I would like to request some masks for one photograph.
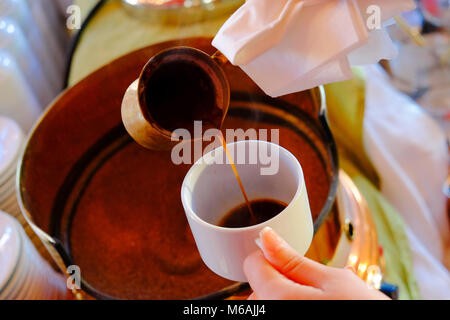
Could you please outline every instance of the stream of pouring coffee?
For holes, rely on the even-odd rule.
[[[256,220],[255,216],[252,209],[246,193],[244,187],[237,170],[232,157],[228,150],[226,142],[223,136],[222,132],[218,133],[218,137],[222,144],[226,154],[230,162],[232,169],[237,180],[239,184],[239,186],[243,195],[250,214],[252,219],[252,220]]]

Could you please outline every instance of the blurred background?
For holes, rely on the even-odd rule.
[[[441,131],[436,129],[435,123],[442,128],[448,142],[450,135],[450,0],[417,0],[417,9],[395,18],[387,28],[400,54],[396,59],[361,69],[365,75],[365,89],[358,81],[326,86],[330,125],[338,145],[341,168],[347,172],[367,199],[377,226],[381,255],[387,255],[388,280],[398,285],[406,273],[413,273],[405,261],[411,258],[399,243],[409,243],[414,261],[414,272],[419,284],[421,296],[427,298],[450,298],[449,283],[450,250],[443,243],[448,240],[448,206],[445,214],[444,201],[450,198],[450,177],[445,184],[448,155],[447,145],[443,148]],[[96,70],[117,58],[138,49],[169,40],[193,37],[213,37],[227,18],[245,1],[235,0],[0,0],[0,148],[0,209],[17,218],[41,254],[48,259],[48,252],[23,218],[15,194],[15,172],[26,137],[42,114],[65,89],[74,85]],[[64,282],[54,274],[52,283],[58,283],[57,290],[35,293],[38,298],[65,298]],[[407,298],[417,298],[415,279],[404,279],[400,292]],[[392,218],[398,215],[406,221],[405,233]],[[363,106],[347,107],[358,99]],[[353,166],[361,165],[361,176]],[[67,143],[78,143],[77,136]],[[349,116],[361,115],[361,119],[354,119]],[[358,94],[357,89],[362,89],[362,99]],[[371,173],[372,169],[378,171],[378,176]],[[364,168],[363,162],[372,163]],[[2,283],[0,263],[0,289]]]
[[[64,89],[69,66],[71,62],[77,30],[77,23],[88,16],[98,1],[46,0],[0,0],[0,73],[1,77],[0,96],[0,114],[14,119],[20,124],[23,130],[28,131],[41,112]],[[417,0],[418,9],[403,16],[407,25],[392,24],[389,28],[390,34],[396,42],[399,52],[398,58],[393,61],[383,63],[389,74],[395,87],[409,95],[439,121],[449,136],[450,132],[450,76],[449,72],[450,50],[449,42],[450,12],[448,0]],[[206,4],[212,1],[183,1],[166,0],[147,3],[168,6],[174,5],[190,7],[199,3]],[[190,31],[183,32],[192,17],[184,21],[178,17],[174,25],[179,29],[175,32],[181,35]],[[129,14],[140,20],[146,20],[150,24],[155,24],[155,19],[130,10]],[[234,8],[243,1],[232,1],[227,6]],[[73,4],[80,4],[78,13],[76,7],[69,7]],[[125,2],[131,5],[137,1],[130,0]],[[93,62],[85,61],[88,66]],[[106,53],[98,52],[98,56]]]

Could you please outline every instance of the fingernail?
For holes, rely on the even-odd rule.
[[[263,235],[268,232],[273,232],[273,230],[269,227],[264,227],[259,233],[259,238],[255,239],[255,242],[258,247],[262,250],[264,251],[263,247],[263,243],[262,238],[263,240]]]
[[[255,239],[255,244],[262,250],[263,250],[262,243],[260,238],[256,238],[258,239]]]
[[[261,242],[264,249],[263,252],[269,253],[277,251],[281,247],[285,246],[286,244],[284,240],[271,228],[269,227],[265,227],[260,233]]]
[[[269,242],[273,243],[274,242],[276,243],[283,240],[276,234],[276,233],[273,229],[269,227],[265,227],[265,228],[261,230],[260,234],[260,238],[264,241],[261,242]]]
[[[264,234],[268,234],[269,235],[274,234],[274,232],[272,228],[267,226],[263,228],[260,232],[260,238],[262,238]]]

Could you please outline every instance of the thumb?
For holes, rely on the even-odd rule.
[[[315,287],[322,287],[320,285],[327,276],[326,267],[299,254],[284,240],[270,228],[266,227],[260,232],[261,248],[266,259],[273,267],[290,279],[295,282]]]

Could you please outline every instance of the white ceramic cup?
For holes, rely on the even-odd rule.
[[[238,159],[243,154],[235,153],[236,150],[245,150],[245,159],[249,162],[249,156],[258,150],[257,162],[236,164],[236,167],[248,196],[249,200],[264,199],[275,199],[289,204],[281,213],[269,220],[257,225],[240,228],[227,228],[216,226],[220,219],[232,209],[244,203],[244,199],[231,167],[222,160],[226,158],[223,147],[218,148],[206,154],[194,164],[185,177],[181,191],[181,198],[197,247],[204,262],[210,269],[219,275],[230,280],[243,282],[248,280],[243,271],[243,262],[247,256],[258,249],[255,240],[259,238],[259,233],[264,227],[268,226],[272,228],[292,246],[298,253],[303,254],[307,251],[311,243],[313,235],[313,223],[302,169],[297,159],[286,149],[270,142],[252,140],[226,144],[231,154],[238,154],[232,159]],[[272,155],[276,155],[279,167],[275,175],[261,175],[261,168],[267,167],[267,159],[260,157],[260,152],[265,152],[270,149]]]

